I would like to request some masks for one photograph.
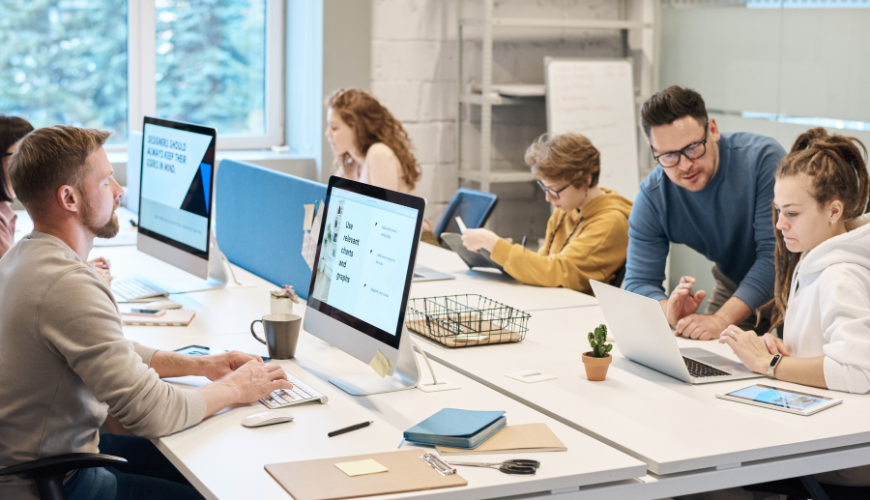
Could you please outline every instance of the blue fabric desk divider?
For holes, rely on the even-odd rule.
[[[312,273],[302,256],[304,206],[326,198],[327,185],[242,162],[227,159],[221,161],[217,173],[215,196],[215,216],[216,236],[220,248],[230,262],[276,285],[291,284],[302,299],[307,299]]]

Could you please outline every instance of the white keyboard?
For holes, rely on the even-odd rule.
[[[122,280],[113,280],[111,287],[112,292],[117,296],[124,300],[128,301],[133,300],[164,297],[168,296],[168,293],[143,280],[137,279],[124,279]]]
[[[289,382],[293,385],[293,389],[289,390],[281,389],[274,391],[270,396],[260,399],[261,403],[270,409],[274,409],[317,401],[324,404],[328,402],[328,397],[319,392],[292,375],[287,374]]]

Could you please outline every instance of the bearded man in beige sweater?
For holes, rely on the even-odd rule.
[[[115,213],[122,194],[103,146],[110,133],[67,126],[56,126],[36,130],[25,137],[10,162],[10,177],[16,193],[34,222],[34,230],[0,259],[0,468],[41,458],[73,452],[119,454],[131,462],[123,468],[82,469],[68,477],[63,487],[69,499],[162,498],[202,498],[147,439],[178,432],[231,404],[254,402],[280,388],[292,388],[280,366],[264,364],[260,358],[237,352],[205,357],[190,357],[146,347],[124,339],[118,307],[107,284],[87,262],[95,237],[112,238],[120,228]],[[0,499],[37,499],[33,481],[13,476],[0,480]],[[161,377],[201,375],[216,381],[193,391],[162,382]],[[105,435],[102,440],[98,430],[109,416],[136,436]]]

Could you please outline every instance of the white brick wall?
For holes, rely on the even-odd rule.
[[[481,12],[479,0],[372,0],[372,91],[405,126],[415,146],[415,154],[423,169],[423,177],[417,187],[418,194],[428,199],[427,214],[434,225],[458,186],[456,159],[455,121],[457,110],[457,30],[458,2],[463,1],[464,17],[475,17]],[[565,57],[622,57],[621,43],[617,32],[554,30],[496,30],[493,79],[494,83],[544,83],[543,60],[544,56]],[[546,130],[546,117],[543,104],[525,107],[495,108],[493,116],[493,169],[524,170],[523,154],[529,143]],[[501,198],[489,226],[499,234],[519,239],[526,235],[531,242],[543,236],[550,208],[536,186],[529,184],[496,184],[493,189]],[[614,0],[495,0],[496,16],[613,19],[618,18],[620,1]],[[463,158],[467,165],[479,166],[480,107],[469,106],[463,113]],[[467,33],[464,55],[463,84],[480,81],[480,44],[473,42],[475,33]]]

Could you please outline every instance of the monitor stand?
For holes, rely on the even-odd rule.
[[[225,288],[229,282],[225,266],[230,264],[219,248],[213,231],[210,238],[209,261],[208,265],[209,271],[209,276],[205,280],[198,277],[182,271],[187,276],[168,279],[148,280],[153,281],[154,285],[172,294],[202,291]]]
[[[332,378],[328,381],[350,394],[356,396],[364,396],[408,390],[417,387],[421,380],[421,373],[414,354],[410,332],[403,325],[403,329],[399,345],[399,355],[395,370],[384,378],[375,373],[364,374]]]

